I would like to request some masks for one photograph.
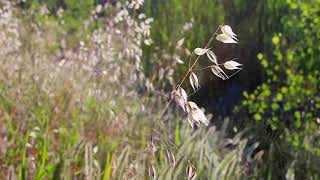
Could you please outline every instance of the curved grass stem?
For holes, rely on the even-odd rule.
[[[175,88],[177,89],[182,86],[182,85],[194,67],[197,63],[201,56],[198,56],[192,64],[190,67],[191,58],[193,54],[193,52],[190,56],[189,67],[188,71],[182,79],[178,86]],[[211,37],[209,41],[206,44],[204,48],[204,49],[208,48],[211,44],[214,38],[217,34],[217,33],[221,27],[221,25],[220,25],[215,32]],[[169,102],[166,105],[160,117],[162,117],[168,108],[173,99],[171,98]]]

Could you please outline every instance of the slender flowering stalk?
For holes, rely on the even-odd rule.
[[[215,38],[219,41],[226,43],[237,43],[238,39],[236,38],[236,34],[232,31],[231,27],[226,25],[222,25],[217,28],[216,32],[212,35],[210,39],[207,43],[204,48],[196,48],[192,53],[189,58],[189,64],[187,73],[184,76],[181,81],[171,93],[171,97],[169,101],[166,105],[161,115],[161,118],[168,108],[170,104],[173,100],[188,114],[187,119],[193,130],[195,126],[200,126],[202,125],[209,126],[209,121],[202,110],[198,107],[196,103],[187,100],[189,97],[194,94],[200,89],[199,80],[195,72],[197,70],[211,69],[214,74],[224,80],[228,79],[233,76],[241,70],[242,64],[237,62],[233,59],[222,64],[219,64],[217,57],[213,51],[211,51],[209,47]],[[153,129],[154,133],[158,135],[166,147],[166,151],[165,155],[167,161],[175,167],[176,162],[175,158],[170,148],[176,149],[178,153],[180,153],[179,148],[166,137],[162,135],[157,130]],[[182,157],[187,159],[188,163],[186,169],[187,179],[194,180],[197,176],[196,169],[191,163],[189,159],[182,153]],[[200,68],[195,68],[201,56],[205,55],[205,53],[207,57],[213,64],[207,67],[199,69]],[[189,96],[186,92],[182,87],[182,85],[187,78],[189,76],[189,81],[193,91]],[[155,169],[152,164],[149,169],[149,173],[151,177],[156,177],[156,173]],[[229,76],[225,73],[221,67],[230,70],[237,70],[236,72]],[[193,54],[198,55],[196,59],[192,62],[192,58]],[[179,46],[181,46],[184,39],[178,42]],[[220,29],[223,34],[217,34]],[[151,153],[153,153],[152,148],[149,148]],[[220,36],[224,38],[218,37]]]
[[[181,86],[189,75],[190,84],[195,92],[193,94],[198,91],[200,87],[198,78],[194,71],[198,70],[211,69],[214,74],[224,80],[228,79],[233,76],[237,73],[242,69],[242,64],[237,62],[233,59],[222,64],[218,63],[217,57],[213,51],[211,51],[209,47],[214,39],[220,41],[224,43],[238,43],[237,35],[233,32],[230,26],[226,25],[220,25],[207,43],[204,48],[196,48],[190,56],[189,61],[189,65],[188,72],[184,76],[181,81],[177,86],[172,92],[170,101],[166,105],[161,115],[161,118],[168,108],[170,104],[173,100],[178,103],[178,104],[184,111],[188,113],[188,120],[192,128],[193,128],[195,124],[198,126],[201,124],[208,126],[209,122],[204,114],[194,102],[188,101],[187,95],[185,91]],[[195,68],[196,65],[201,56],[205,54],[210,61],[214,64],[204,68]],[[228,70],[237,70],[236,72],[229,76],[226,74],[220,66],[222,66]],[[193,54],[198,55],[192,64],[192,58]],[[221,30],[222,34],[218,34],[219,30]]]
[[[179,84],[176,89],[178,89],[183,83],[188,76],[189,74],[192,70],[192,69],[196,64],[200,57],[200,56],[197,57],[194,63],[190,66],[190,61],[191,63],[192,54],[193,56],[194,52],[190,55],[190,59],[189,64],[190,67],[189,68],[188,72],[187,72]],[[211,43],[213,41],[215,34],[216,36],[219,29],[221,27],[219,26],[216,31],[211,37],[207,44],[205,45],[204,49],[208,47]],[[161,117],[162,117],[168,108],[171,103],[173,99],[172,97],[169,102],[166,105],[161,115]]]

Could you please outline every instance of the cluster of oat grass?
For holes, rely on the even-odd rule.
[[[141,36],[141,41],[149,36],[142,30],[129,31],[129,28],[121,28],[121,32],[117,29],[125,23],[115,19],[107,19],[108,24],[92,33],[89,37],[85,37],[79,41],[77,48],[68,48],[64,41],[68,35],[63,32],[59,25],[52,22],[40,26],[27,17],[23,17],[19,9],[9,1],[2,1],[1,6],[0,23],[1,32],[0,51],[1,55],[0,80],[0,121],[1,127],[0,150],[0,175],[1,179],[9,176],[21,179],[39,179],[55,177],[59,176],[68,179],[72,177],[85,178],[101,178],[118,177],[117,172],[112,168],[116,162],[112,158],[117,151],[127,146],[132,148],[130,156],[136,156],[134,151],[144,147],[145,130],[141,129],[142,125],[148,126],[154,113],[152,107],[148,109],[149,100],[138,95],[136,88],[138,83],[142,86],[145,81],[140,71],[139,59],[141,55],[138,40],[131,38]],[[145,19],[140,19],[139,22],[134,21],[132,26],[138,26],[144,23]],[[59,44],[59,50],[53,51],[49,47],[53,44]],[[53,33],[51,27],[56,27],[59,33]],[[150,121],[138,121],[143,117]],[[130,15],[126,14],[128,20]],[[116,9],[115,13],[119,13]]]

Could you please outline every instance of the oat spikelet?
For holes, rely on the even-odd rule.
[[[187,100],[187,94],[185,90],[182,88],[180,87],[176,90],[172,91],[171,96],[172,99],[186,112],[187,112],[186,106]]]
[[[216,65],[218,65],[217,58],[214,52],[210,50],[209,49],[206,53],[208,58],[209,58],[210,62],[211,61]]]
[[[203,48],[196,48],[194,51],[195,54],[200,56],[206,53],[209,49]]]
[[[188,164],[186,168],[186,173],[188,178],[186,179],[191,180],[195,180],[197,176],[197,174],[194,168],[191,164]]]
[[[195,91],[200,88],[199,82],[198,78],[194,72],[191,72],[190,75],[189,80],[192,87],[194,91]]]
[[[225,61],[224,66],[225,68],[231,70],[241,69],[239,66],[243,65],[235,61],[231,60],[226,62]]]
[[[214,74],[224,80],[226,80],[228,77],[220,67],[216,65],[212,65],[214,66],[211,66],[211,69]]]
[[[198,126],[200,126],[201,123],[207,126],[209,125],[209,121],[206,117],[204,113],[196,104],[196,103],[189,101],[187,107],[188,116],[188,120],[192,127],[193,127],[195,123]]]

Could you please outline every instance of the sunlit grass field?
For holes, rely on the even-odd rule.
[[[0,179],[16,180],[69,179],[103,180],[124,179],[185,179],[190,180],[201,179],[289,179],[319,179],[320,152],[319,139],[320,132],[319,45],[320,2],[296,0],[284,1],[257,1],[235,0],[229,1],[185,0],[125,0],[121,1],[67,0],[51,0],[47,1],[33,0],[0,0]]]

